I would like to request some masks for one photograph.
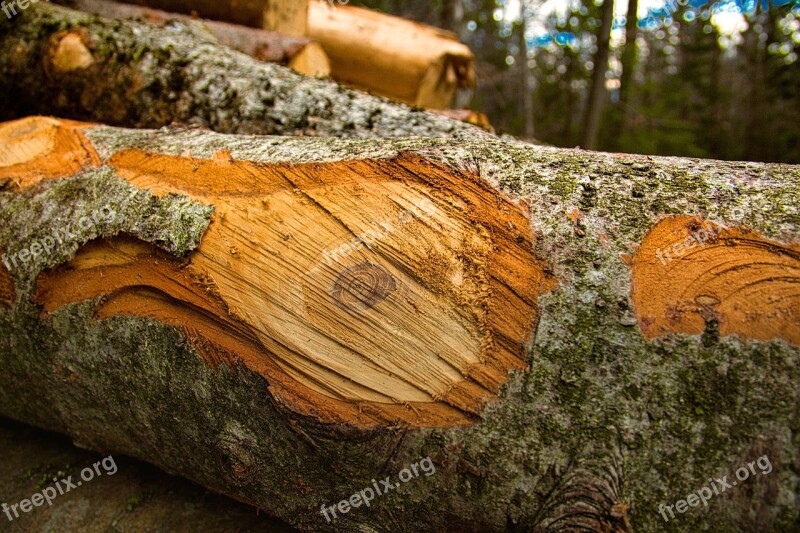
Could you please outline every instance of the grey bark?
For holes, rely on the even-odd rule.
[[[0,17],[0,90],[7,97],[0,101],[0,119],[43,114],[131,127],[154,128],[176,123],[205,127],[219,132],[232,133],[353,137],[445,136],[462,131],[482,132],[473,126],[342,87],[330,81],[305,77],[278,65],[262,63],[218,44],[209,36],[187,27],[159,28],[145,23],[113,21],[40,2],[30,7],[12,20]],[[51,68],[51,41],[66,30],[80,31],[95,63],[87,68],[61,73]]]
[[[301,529],[312,531],[671,531],[790,530],[798,523],[800,504],[795,496],[800,470],[800,387],[800,348],[779,340],[762,342],[677,334],[647,342],[632,319],[629,267],[621,260],[663,214],[703,214],[713,221],[747,225],[770,239],[796,242],[800,236],[799,193],[800,169],[796,166],[586,153],[462,135],[449,139],[354,140],[228,136],[198,131],[137,131],[98,127],[86,133],[105,158],[126,147],[207,158],[225,146],[236,160],[309,162],[392,157],[402,152],[417,153],[463,172],[478,173],[500,190],[530,202],[538,254],[549,263],[560,285],[540,299],[541,318],[530,347],[530,370],[514,372],[498,399],[473,426],[445,429],[387,428],[369,431],[319,423],[286,410],[271,400],[264,379],[241,367],[208,368],[178,330],[152,320],[129,317],[93,320],[94,301],[67,306],[43,320],[30,300],[32,281],[42,268],[64,262],[80,244],[101,235],[128,233],[182,254],[195,247],[208,220],[208,210],[171,196],[154,200],[146,190],[136,194],[107,167],[45,184],[26,194],[0,193],[0,248],[14,254],[54,225],[64,225],[108,203],[121,215],[116,223],[79,234],[52,256],[42,255],[14,274],[18,299],[13,308],[0,310],[0,414],[65,433],[83,447],[133,456],[259,507]],[[770,457],[774,470],[712,497],[708,507],[692,508],[665,524],[658,512],[659,504],[672,504],[698,489],[762,455]],[[424,457],[431,457],[437,473],[419,477],[328,524],[319,509],[342,500]],[[583,214],[577,223],[565,214],[577,208]]]

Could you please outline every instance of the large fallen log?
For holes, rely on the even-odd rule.
[[[473,126],[341,87],[334,82],[302,76],[278,65],[259,62],[194,33],[129,21],[123,23],[40,2],[29,7],[11,22],[0,16],[0,92],[10,97],[0,100],[0,120],[35,114],[53,115],[117,125],[154,128],[177,123],[202,126],[226,133],[297,135],[318,135],[350,137],[447,136],[458,132],[481,131]]]
[[[75,9],[112,19],[137,19],[161,26],[175,22],[198,27],[209,32],[222,44],[251,56],[258,60],[282,64],[304,74],[312,76],[328,76],[331,72],[329,59],[320,45],[308,38],[290,36],[271,31],[211,20],[194,18],[189,16],[108,0],[60,0],[61,3]]]
[[[256,506],[308,531],[483,531],[786,530],[798,519],[800,505],[794,495],[800,456],[795,436],[800,428],[800,250],[796,204],[800,167],[591,153],[504,142],[490,136],[440,139],[350,140],[247,137],[181,130],[137,131],[34,118],[0,126],[0,247],[4,266],[0,267],[0,414],[68,434],[82,447],[132,455]]]

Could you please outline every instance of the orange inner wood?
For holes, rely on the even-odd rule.
[[[72,176],[82,170],[96,167],[101,164],[101,159],[81,131],[91,124],[42,117],[31,117],[0,124],[0,180],[8,180],[6,187],[12,190],[20,190],[36,185],[40,180]]]
[[[720,336],[737,335],[743,339],[771,340],[782,339],[800,346],[800,244],[775,242],[745,228],[726,228],[694,216],[678,216],[662,220],[648,232],[634,258],[632,272],[632,297],[641,330],[648,339],[672,333],[701,334],[712,321],[718,323]]]
[[[122,178],[157,195],[177,192],[216,206],[215,215],[198,248],[186,261],[176,260],[139,241],[121,238],[84,245],[72,262],[39,276],[35,298],[47,314],[68,303],[99,297],[98,318],[121,315],[151,317],[182,328],[208,364],[240,364],[264,376],[275,399],[292,410],[325,421],[371,427],[399,422],[428,427],[444,427],[474,422],[485,405],[495,399],[510,370],[526,368],[526,344],[537,326],[537,297],[556,284],[533,254],[533,234],[522,210],[479,179],[407,154],[390,161],[369,160],[295,165],[233,161],[225,151],[208,161],[125,149],[107,161]]]

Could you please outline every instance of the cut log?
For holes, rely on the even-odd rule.
[[[459,43],[455,35],[443,30],[370,10],[348,6],[331,7],[324,2],[310,1],[309,6],[309,19],[308,36],[321,43],[331,60],[332,75],[337,81],[409,104],[432,109],[444,109],[450,107],[457,90],[475,87],[474,56],[467,46]]]
[[[698,509],[665,517],[678,528],[789,530],[800,515],[793,474],[800,466],[796,434],[800,429],[800,233],[792,207],[800,182],[800,167],[607,154],[536,147],[487,136],[453,139],[346,140],[245,137],[184,130],[126,130],[32,118],[0,126],[0,218],[5,301],[0,316],[0,414],[66,433],[83,447],[137,456],[311,531],[659,530],[666,507],[707,485],[711,476],[748,476]],[[74,161],[62,172],[36,164],[51,157]],[[379,479],[396,487],[362,505]]]
[[[136,4],[166,11],[180,13],[252,27],[266,29],[292,36],[306,36],[308,14],[305,1],[291,0],[130,0],[126,3]]]
[[[181,32],[132,21],[121,23],[41,2],[22,12],[0,35],[0,61],[0,92],[16,96],[0,101],[0,120],[35,114],[53,115],[133,127],[159,127],[176,123],[204,126],[224,133],[238,133],[356,137],[446,136],[461,132],[481,132],[464,123],[340,87],[333,82],[301,76],[279,65],[257,62],[194,32]],[[57,59],[59,50],[73,51],[67,68]]]
[[[328,76],[331,72],[329,60],[321,46],[317,43],[305,37],[294,37],[271,31],[205,19],[197,19],[189,16],[108,0],[64,0],[74,9],[95,14],[112,19],[138,19],[156,25],[162,26],[174,20],[189,25],[196,25],[209,32],[222,44],[251,56],[259,60],[285,65],[301,73],[312,76]]]

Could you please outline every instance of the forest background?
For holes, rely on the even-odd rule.
[[[701,0],[628,0],[353,0],[349,2],[454,31],[475,53],[478,64],[478,88],[459,96],[458,105],[486,113],[495,129],[561,147],[580,147],[607,151],[800,164],[800,0],[730,0],[708,3]]]

